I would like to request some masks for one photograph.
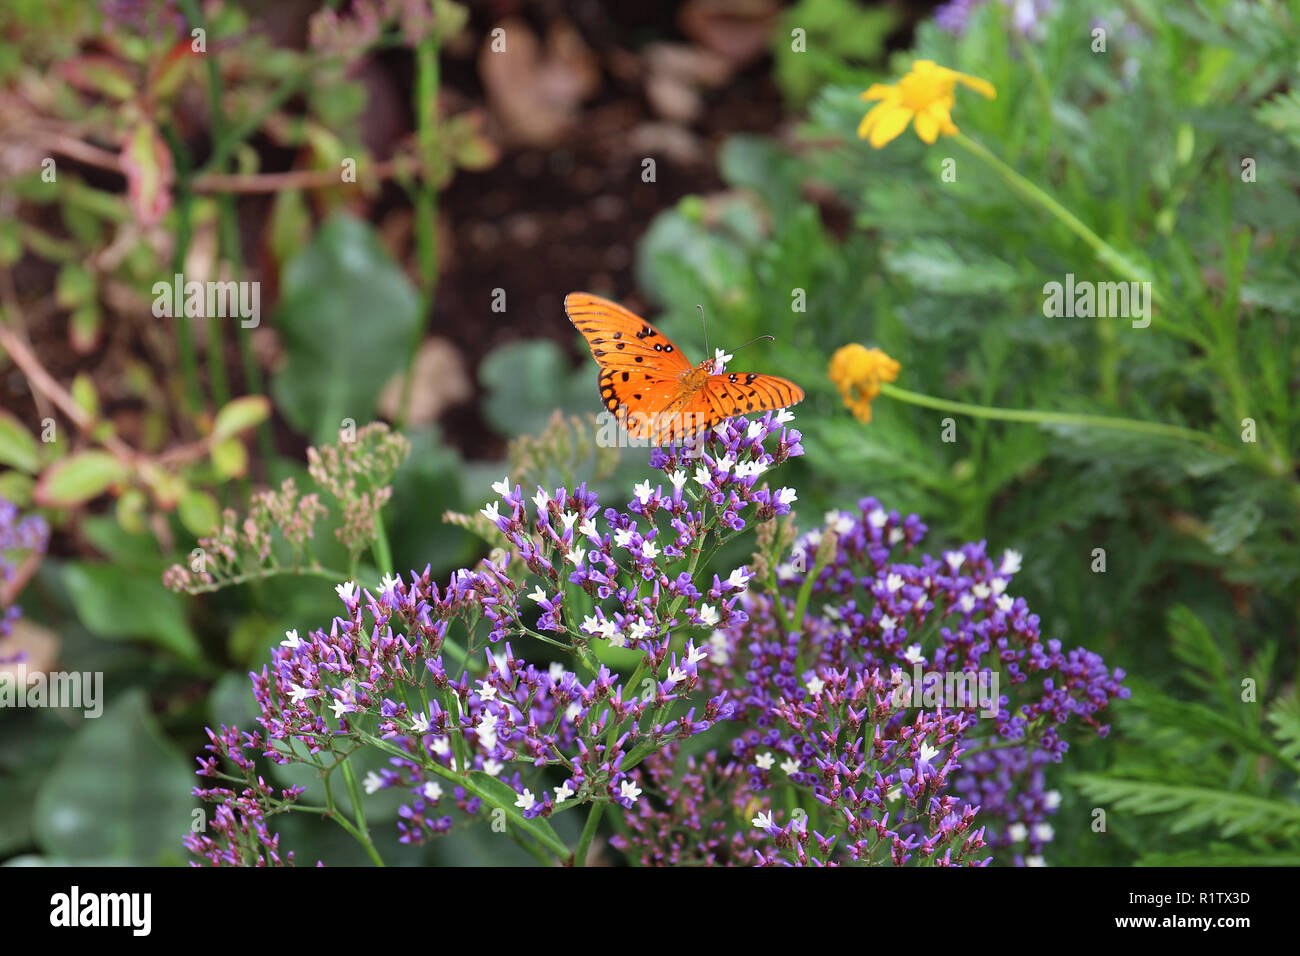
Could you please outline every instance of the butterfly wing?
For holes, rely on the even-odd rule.
[[[783,408],[802,402],[805,392],[793,382],[777,376],[759,373],[725,372],[709,376],[691,405],[696,412],[707,411],[716,417],[711,424],[737,415]]]
[[[564,306],[570,321],[586,339],[593,356],[603,370],[638,372],[654,379],[673,379],[692,368],[691,363],[671,341],[651,324],[625,308],[609,300],[586,293],[574,292],[566,296]]]

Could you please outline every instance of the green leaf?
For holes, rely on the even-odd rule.
[[[178,504],[178,515],[185,528],[197,537],[208,536],[216,527],[220,518],[220,507],[212,495],[204,491],[196,489],[190,489],[180,496]]]
[[[210,456],[214,467],[221,476],[226,478],[239,477],[246,473],[248,464],[248,453],[244,444],[238,438],[231,438],[212,444],[210,451]]]
[[[214,441],[233,437],[247,429],[255,427],[268,419],[271,413],[271,404],[265,396],[253,395],[235,399],[223,407],[215,416],[212,435]]]
[[[536,340],[500,346],[483,359],[479,369],[479,377],[488,394],[483,407],[485,417],[500,434],[511,437],[540,432],[549,421],[554,410],[559,408],[566,412],[597,411],[599,400],[594,366],[575,373],[559,347],[549,340]]]
[[[85,721],[84,729],[74,738],[36,795],[33,824],[37,842],[44,854],[67,861],[147,865],[181,861],[180,840],[190,829],[196,804],[190,793],[196,778],[186,758],[164,738],[141,690],[133,689],[117,700],[100,718]]]
[[[114,484],[125,480],[129,475],[129,467],[109,453],[96,449],[71,454],[47,468],[38,481],[35,496],[38,503],[48,507],[72,507],[97,497]]]
[[[164,588],[159,578],[132,573],[115,564],[69,562],[63,566],[63,578],[79,618],[87,629],[101,637],[112,639],[137,639],[152,643],[171,651],[186,661],[197,662],[201,657],[198,642],[188,626],[181,597]]]
[[[36,440],[20,421],[10,413],[0,410],[0,464],[10,466],[28,473],[34,473],[39,467],[38,446]]]
[[[368,224],[342,214],[320,229],[309,246],[289,263],[284,271],[283,302],[276,319],[288,359],[272,380],[272,391],[278,407],[291,424],[320,444],[333,441],[344,418],[364,422],[371,419],[378,396],[390,375],[406,367],[420,320],[419,297],[403,271],[380,246]]]

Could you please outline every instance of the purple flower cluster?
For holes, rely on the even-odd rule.
[[[1001,0],[1002,4],[1010,9],[1013,27],[1023,36],[1029,36],[1036,31],[1042,19],[1052,8],[1052,0]],[[951,0],[934,10],[934,21],[944,31],[957,35],[963,34],[967,28],[971,12],[977,7],[987,2],[987,0]]]
[[[746,841],[716,825],[720,814],[742,827],[751,815],[786,851],[753,850],[764,862],[907,861],[917,855],[938,864],[990,861],[971,856],[981,846],[1015,848],[1013,863],[1037,863],[1053,832],[1044,819],[1056,810],[1061,796],[1044,790],[1043,764],[1061,759],[1068,748],[1061,731],[1076,718],[1104,736],[1109,729],[1096,718],[1112,699],[1129,697],[1121,670],[1109,671],[1098,656],[1081,648],[1065,653],[1058,641],[1041,639],[1038,617],[1007,589],[1022,560],[1012,550],[993,561],[982,542],[910,563],[893,557],[918,545],[926,529],[917,517],[887,511],[873,498],[864,498],[855,513],[831,512],[823,525],[795,540],[790,560],[774,567],[780,597],[750,592],[743,602],[744,623],[716,630],[709,640],[712,668],[707,689],[733,699],[732,719],[742,724],[726,763],[711,756],[714,776],[729,782],[730,800],[709,796],[714,812],[700,815],[701,794],[668,791],[665,800],[685,807],[685,826],[697,833],[693,859],[742,862]],[[685,851],[672,825],[644,811],[620,845],[639,851],[643,862],[679,861]],[[648,761],[646,785],[664,773]],[[797,820],[788,811],[800,800],[805,805]]]
[[[291,630],[252,682],[262,730],[242,737],[232,728],[215,733],[199,774],[222,776],[217,755],[236,763],[252,786],[255,756],[283,763],[341,760],[357,746],[373,746],[389,756],[390,767],[366,777],[367,792],[399,786],[412,795],[399,814],[400,840],[417,843],[452,826],[449,804],[472,816],[486,803],[531,820],[582,803],[604,801],[632,810],[642,793],[629,773],[639,761],[665,747],[705,732],[732,712],[726,692],[700,696],[707,653],[689,631],[743,626],[742,601],[752,574],[743,567],[707,582],[694,577],[704,551],[742,532],[750,521],[789,515],[795,492],[760,485],[759,478],[776,464],[802,452],[800,435],[783,411],[760,420],[724,422],[698,450],[657,450],[652,461],[666,480],[639,482],[625,509],[604,508],[589,489],[537,489],[530,499],[507,479],[492,485],[499,497],[481,511],[510,544],[509,550],[453,575],[445,589],[431,581],[429,571],[404,579],[389,575],[374,592],[349,582],[337,587],[345,612],[303,637]],[[557,662],[540,666],[516,657],[507,638],[526,636],[571,658],[576,670]],[[637,650],[641,662],[625,680],[596,658],[602,646]],[[469,636],[468,648],[448,639],[450,626],[458,620]],[[199,795],[228,803],[231,793],[212,789]],[[500,784],[508,788],[512,803],[502,805]]]
[[[796,493],[761,480],[772,467],[802,452],[801,437],[783,412],[720,424],[699,448],[655,450],[650,463],[662,476],[637,483],[624,509],[605,507],[587,486],[526,492],[506,478],[480,515],[504,547],[440,587],[425,573],[385,577],[377,589],[338,586],[344,610],[323,629],[289,632],[260,672],[252,674],[260,730],[215,732],[199,774],[239,782],[240,788],[196,791],[234,809],[222,818],[227,847],[192,840],[195,851],[216,862],[275,857],[263,819],[297,794],[272,798],[256,772],[259,759],[332,768],[361,746],[383,753],[388,765],[364,778],[366,793],[397,787],[407,796],[396,823],[400,841],[418,844],[480,814],[507,814],[541,852],[569,859],[546,819],[580,805],[616,809],[623,819],[611,844],[644,864],[777,865],[893,864],[986,865],[1002,847],[1014,863],[1039,863],[1060,795],[1044,791],[1043,766],[1066,753],[1065,727],[1079,722],[1105,734],[1098,712],[1128,692],[1095,654],[1041,638],[1038,617],[1007,590],[1021,563],[1015,551],[991,559],[983,542],[908,561],[927,529],[865,497],[854,511],[831,511],[821,526],[796,537],[786,520]],[[714,575],[707,560],[757,521],[759,548],[748,565]],[[600,660],[606,648],[636,651],[637,668],[625,678]],[[521,641],[562,660],[520,656]],[[729,740],[725,755],[698,738]],[[242,776],[225,776],[219,757],[235,765]]]
[[[21,583],[18,579],[20,556],[37,561],[48,544],[49,528],[44,519],[38,515],[20,516],[17,506],[0,497],[0,638],[11,633],[12,624],[21,614],[21,608],[12,602]],[[0,652],[0,664],[7,660]]]

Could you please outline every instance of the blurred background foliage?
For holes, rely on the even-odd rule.
[[[614,296],[652,319],[694,357],[705,354],[696,304],[703,304],[715,345],[774,335],[739,362],[796,379],[809,394],[797,411],[807,453],[784,477],[811,517],[869,494],[928,523],[930,553],[975,538],[1025,554],[1017,585],[1051,636],[1128,670],[1135,695],[1120,707],[1110,739],[1076,744],[1048,859],[1053,865],[1300,862],[1300,630],[1299,338],[1300,4],[1290,2],[958,3],[688,2],[638,14],[559,3],[377,5],[377,33],[347,4],[13,2],[0,10],[0,301],[9,349],[0,348],[0,495],[51,519],[54,543],[22,595],[21,646],[47,666],[104,673],[108,707],[94,722],[55,709],[0,713],[0,857],[15,862],[180,862],[203,726],[251,719],[247,677],[287,629],[329,621],[337,599],[324,579],[278,575],[195,598],[166,591],[161,576],[256,488],[311,484],[304,450],[381,417],[411,440],[382,516],[395,566],[448,573],[486,553],[472,520],[443,521],[445,512],[474,514],[499,475],[593,478],[603,494],[643,477],[645,450],[584,458],[582,417],[596,409],[595,373],[559,306],[571,288]],[[894,80],[923,57],[995,84],[994,101],[959,93],[956,124],[1080,218],[1149,276],[1160,302],[1148,329],[1121,320],[1043,317],[1045,282],[1115,279],[1087,246],[947,139],[926,147],[910,131],[879,151],[855,138],[867,85]],[[865,426],[843,408],[825,370],[831,351],[850,341],[881,347],[902,364],[899,386],[935,397],[1001,407],[1115,415],[1196,428],[1240,454],[1115,432],[958,418],[955,443],[940,440],[945,414],[879,397]],[[262,325],[152,319],[150,287],[174,273],[261,281]],[[368,812],[386,859],[408,863],[519,864],[504,842],[470,827],[426,848],[396,848],[390,806]],[[284,834],[303,862],[360,856],[346,835],[292,814]],[[331,513],[313,538],[321,566],[349,566]],[[488,53],[497,26],[516,44],[505,58]],[[29,387],[35,362],[64,393]],[[193,23],[206,23],[206,53],[190,55]],[[41,160],[54,156],[59,178],[43,181]]]

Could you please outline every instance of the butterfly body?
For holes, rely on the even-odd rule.
[[[564,299],[567,316],[586,340],[600,368],[599,383],[601,398],[607,410],[619,414],[630,436],[657,444],[680,441],[734,415],[786,407],[801,401],[805,394],[797,385],[785,379],[760,373],[728,372],[714,358],[693,366],[670,340],[648,322],[614,302],[586,293],[573,292]]]

